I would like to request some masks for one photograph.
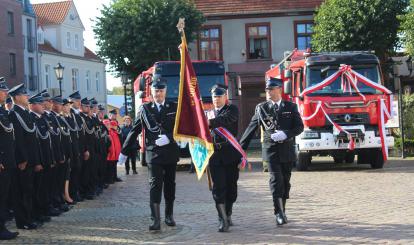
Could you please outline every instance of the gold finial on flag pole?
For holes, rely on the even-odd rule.
[[[183,33],[184,32],[185,24],[185,18],[179,18],[179,20],[177,26],[176,26],[179,32],[179,33]]]

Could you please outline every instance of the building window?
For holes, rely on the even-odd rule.
[[[12,76],[16,75],[16,54],[12,53],[11,53],[9,55],[9,59],[10,75]]]
[[[50,78],[49,74],[50,70],[50,65],[45,65],[45,86],[46,88],[50,88]]]
[[[313,25],[314,25],[312,21],[296,21],[295,23],[294,21],[295,39],[295,47],[299,50],[306,50],[307,48],[311,48],[311,37],[313,33]]]
[[[75,38],[74,42],[75,40],[74,48],[75,46],[75,50],[79,50],[79,38],[77,34],[75,34],[74,40]]]
[[[96,72],[95,82],[96,84],[96,91],[99,92],[100,90],[100,78],[99,80],[100,76],[100,73],[98,72]]]
[[[66,43],[67,41],[66,45],[67,43],[67,48],[70,48],[71,46],[71,36],[70,32],[67,32],[67,38]]]
[[[222,49],[221,30],[221,26],[205,26],[201,31],[199,37],[199,48],[198,46],[199,54],[199,59],[202,60],[221,60],[222,58]]]
[[[72,69],[72,90],[78,90],[79,88],[79,73],[78,69]]]
[[[90,71],[87,71],[86,74],[86,80],[87,92],[90,92],[91,85],[90,78]]]
[[[32,25],[32,21],[31,19],[27,19],[26,21],[27,35],[27,49],[29,52],[33,52],[35,48],[35,38],[33,36]]]
[[[29,83],[29,90],[33,91],[37,89],[37,76],[35,76],[35,72],[34,59],[30,57],[28,59],[29,77],[28,75]]]
[[[248,49],[247,56],[248,59],[267,59],[271,58],[271,44],[270,27],[270,23],[256,23],[252,24],[246,24],[246,31],[247,51]]]
[[[15,33],[14,28],[14,13],[12,12],[7,12],[7,19],[8,29],[8,33],[9,35],[13,35]]]

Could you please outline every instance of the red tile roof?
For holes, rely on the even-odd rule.
[[[63,23],[66,17],[71,6],[72,2],[71,0],[67,1],[64,1],[47,3],[33,4],[33,7],[37,17],[38,25],[42,26],[51,25],[57,25]]]
[[[77,58],[83,58],[89,60],[97,61],[102,62],[102,60],[92,51],[86,47],[85,48],[84,56],[82,57],[71,55],[63,54],[64,55],[68,57]],[[58,54],[63,55],[61,54],[63,53],[53,47],[49,42],[45,42],[44,44],[39,44],[38,46],[40,51],[41,51]]]
[[[203,12],[205,16],[237,15],[250,14],[272,13],[276,13],[292,11],[307,10],[313,10],[323,2],[323,0],[223,0],[194,0],[196,6],[199,10]]]

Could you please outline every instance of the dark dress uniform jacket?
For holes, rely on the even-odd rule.
[[[44,114],[39,117],[39,116],[32,112],[30,114],[32,117],[37,127],[38,131],[37,133],[38,143],[40,149],[40,153],[41,163],[44,168],[50,167],[54,162],[54,158],[53,154],[52,147],[51,137],[49,133],[49,127],[48,123],[46,119],[46,115]],[[30,146],[33,147],[35,146]]]
[[[40,153],[38,147],[31,147],[38,145],[36,135],[36,131],[32,132],[27,132],[23,127],[17,117],[18,113],[22,119],[27,126],[29,130],[31,130],[36,127],[33,120],[30,115],[29,111],[23,109],[17,105],[14,105],[10,112],[10,119],[14,125],[15,133],[16,144],[15,153],[16,163],[19,164],[27,161],[28,166],[34,166],[41,163],[40,160]]]
[[[52,112],[57,119],[58,121],[59,127],[61,130],[61,138],[62,148],[62,152],[65,157],[66,160],[68,160],[72,161],[73,159],[72,143],[71,132],[68,126],[65,122],[62,116],[54,112]]]
[[[226,129],[235,137],[237,137],[238,129],[238,119],[239,113],[238,108],[234,105],[224,105],[218,113],[214,119],[209,119],[209,126],[211,130],[214,144],[215,146],[214,153],[212,156],[213,160],[217,158],[223,159],[223,161],[210,161],[210,164],[217,164],[221,162],[225,164],[233,164],[236,162],[241,163],[241,155],[226,139],[219,135],[214,132],[214,128],[222,127]]]
[[[5,107],[0,106],[0,124],[1,122],[0,129],[0,162],[5,168],[6,169],[12,169],[16,168],[15,155],[15,149],[14,134],[13,130],[11,130],[13,126],[9,118],[9,113],[8,111],[3,108]]]
[[[71,109],[72,120],[70,120],[68,121],[71,126],[75,126],[74,123],[76,123],[78,127],[79,130],[78,135],[78,147],[80,156],[83,161],[83,153],[87,151],[88,149],[88,147],[86,141],[85,132],[82,128],[83,124],[82,118],[80,114],[82,114],[81,112],[77,113],[76,113],[74,109]],[[72,124],[73,121],[73,125]]]
[[[176,103],[165,101],[163,108],[159,113],[155,103],[151,102],[143,104],[139,110],[138,115],[133,127],[127,137],[122,148],[122,154],[127,155],[132,151],[135,150],[137,136],[145,129],[146,160],[147,163],[154,164],[174,164],[178,162],[179,158],[179,149],[173,137],[173,132],[175,123],[175,119],[177,107]],[[161,147],[157,146],[154,142],[158,139],[160,134],[165,134],[168,138],[170,142],[169,144]]]
[[[44,115],[46,120],[48,121],[50,128],[49,132],[50,131],[52,142],[52,147],[54,158],[56,162],[57,163],[63,161],[64,159],[65,161],[62,147],[61,136],[58,120],[55,115],[51,112],[46,112]]]
[[[267,101],[261,103],[256,106],[255,113],[252,118],[240,141],[242,148],[246,150],[256,130],[260,126],[263,128],[264,134],[262,146],[263,150],[263,160],[268,161],[274,161],[277,157],[280,162],[291,162],[296,161],[297,155],[296,157],[294,142],[294,138],[302,132],[304,128],[302,120],[297,108],[296,104],[286,101],[281,101],[279,110],[276,112],[271,101]],[[275,142],[271,139],[271,135],[277,130],[281,130],[287,135],[287,139],[282,142]],[[275,127],[276,128],[272,128],[272,122]]]

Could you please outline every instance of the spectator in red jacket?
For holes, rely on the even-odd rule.
[[[117,130],[117,126],[118,126],[116,121],[111,121],[106,119],[103,122],[108,129],[109,133],[109,136],[111,140],[111,145],[109,148],[109,150],[107,158],[108,167],[107,172],[108,173],[107,178],[107,183],[112,184],[116,181],[117,175],[117,163],[121,149],[121,144]]]

